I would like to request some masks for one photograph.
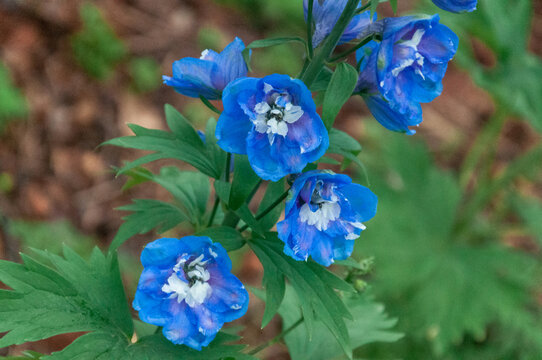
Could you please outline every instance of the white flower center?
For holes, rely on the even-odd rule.
[[[332,202],[324,202],[319,204],[319,208],[313,212],[310,208],[309,204],[305,203],[300,210],[300,220],[307,223],[309,225],[314,225],[319,231],[323,231],[327,230],[330,222],[335,220],[339,217],[341,208],[338,203]]]
[[[396,77],[405,69],[409,67],[415,63],[419,65],[415,70],[418,75],[425,79],[425,77],[422,72],[420,68],[424,66],[424,58],[418,51],[418,47],[425,33],[425,29],[418,29],[413,35],[411,39],[399,43],[399,45],[408,49],[414,49],[414,59],[411,54],[408,58],[404,59],[400,62],[398,66],[392,69],[392,75]]]
[[[267,133],[270,144],[273,144],[276,134],[285,137],[288,133],[288,125],[296,122],[304,113],[301,107],[293,104],[291,102],[288,95],[283,95],[279,93],[275,93],[269,97],[269,99],[256,104],[254,110],[256,114],[256,118],[252,120],[255,126],[255,130],[261,133]],[[273,90],[272,86],[266,83],[264,86],[264,90],[267,94]]]
[[[186,260],[183,255],[173,269],[174,273],[168,278],[167,283],[162,286],[162,291],[166,293],[171,294],[169,298],[177,298],[177,302],[180,303],[184,300],[188,306],[193,307],[200,305],[210,296],[212,289],[208,282],[210,278],[210,274],[203,266],[208,262],[203,260],[204,255],[202,254],[186,266]],[[176,275],[181,271],[183,271],[185,276],[188,280],[188,282]]]

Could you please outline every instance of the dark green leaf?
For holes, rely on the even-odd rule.
[[[149,232],[154,229],[159,233],[164,232],[178,225],[184,221],[188,220],[187,215],[178,207],[172,204],[152,199],[135,199],[132,204],[117,208],[120,210],[133,212],[131,214],[123,218],[124,222],[120,227],[110,246],[110,251],[115,251],[119,247],[127,240],[133,236]]]
[[[263,264],[274,264],[269,268],[264,270],[264,274],[267,270],[269,277],[285,276],[293,286],[301,304],[303,314],[310,338],[313,331],[315,317],[322,321],[331,332],[345,353],[351,358],[351,351],[348,334],[344,320],[351,317],[350,313],[334,289],[336,282],[328,283],[329,277],[322,277],[320,271],[316,272],[309,266],[302,262],[296,261],[283,253],[283,244],[277,237],[275,233],[267,233],[265,239],[257,238],[249,243],[251,247]],[[268,279],[266,284],[275,283],[272,288],[275,292],[280,285],[280,279]],[[267,293],[266,298],[274,295]],[[328,271],[322,268],[321,271]]]
[[[284,186],[285,182],[284,178],[276,182],[269,182],[264,196],[261,202],[257,213],[260,213],[270,206],[277,199],[283,194],[285,190]],[[281,214],[284,209],[285,203],[283,202],[277,206],[265,216],[260,220],[260,225],[263,230],[268,230],[274,226],[277,222]]]
[[[218,242],[228,251],[233,251],[238,249],[242,247],[246,242],[242,235],[236,230],[230,227],[223,226],[217,227],[207,228],[195,235],[202,236],[206,236],[210,237],[213,241]]]
[[[389,331],[398,322],[393,319],[389,319],[385,313],[382,305],[375,303],[366,294],[356,295],[346,296],[345,303],[353,316],[353,320],[346,321],[352,347],[354,349],[373,342],[394,342],[401,338],[401,334]],[[339,345],[328,340],[332,335],[322,322],[316,321],[314,325],[314,332],[311,339],[304,326],[299,326],[285,337],[285,341],[288,347],[292,360],[320,360],[345,359],[345,355],[341,354],[341,349]],[[285,298],[279,312],[283,320],[283,329],[286,329],[296,322],[302,315],[300,311],[300,304],[292,287],[288,286]]]
[[[217,165],[217,150],[213,139],[209,139],[210,143],[209,145],[203,143],[198,134],[183,116],[170,106],[166,105],[166,115],[168,124],[171,128],[172,132],[168,132],[160,130],[147,129],[137,125],[129,125],[130,129],[134,132],[135,136],[128,136],[112,139],[102,145],[112,145],[127,148],[142,150],[152,151],[154,154],[147,155],[133,162],[126,164],[126,168],[121,168],[118,173],[122,173],[137,166],[153,161],[167,158],[180,160],[188,163],[210,177],[219,178],[223,165]]]
[[[332,76],[326,91],[324,98],[322,114],[322,118],[326,127],[328,130],[332,128],[336,117],[342,107],[351,96],[358,80],[358,74],[355,68],[346,63],[339,63],[335,71]]]
[[[235,166],[234,171],[234,175],[228,205],[230,209],[237,210],[246,200],[260,180],[260,177],[254,173],[246,155],[239,155],[235,154],[234,161]]]
[[[346,133],[337,129],[333,128],[329,132],[330,145],[326,153],[337,154],[343,156],[346,160],[351,161],[355,163],[365,172],[365,167],[361,161],[358,157],[358,154],[361,152],[362,148],[359,142]],[[343,160],[343,167],[345,163]]]
[[[51,263],[52,267],[46,266],[36,259],[23,255],[23,265],[0,260],[0,280],[12,290],[0,290],[0,331],[7,332],[0,340],[0,347],[43,339],[59,334],[84,331],[107,331],[113,336],[130,338],[133,331],[132,319],[126,300],[115,255],[104,256],[98,249],[94,250],[88,263],[68,248],[64,248],[64,258],[59,256],[36,250],[40,260]]]

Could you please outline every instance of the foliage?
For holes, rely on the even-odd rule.
[[[129,72],[132,78],[134,88],[139,92],[149,92],[154,90],[159,87],[161,83],[160,78],[161,71],[158,63],[154,59],[142,57],[143,58],[135,58],[130,61],[129,66]]]
[[[14,86],[8,70],[1,62],[0,65],[0,135],[8,124],[8,123],[15,119],[24,117],[27,115],[28,111],[26,99],[19,89]]]
[[[380,212],[358,251],[376,256],[378,264],[373,283],[376,293],[382,296],[395,314],[400,315],[400,324],[408,339],[398,350],[398,355],[408,353],[408,359],[419,359],[421,354],[413,350],[413,345],[432,348],[434,357],[445,359],[465,359],[455,346],[473,339],[479,342],[499,343],[493,329],[509,329],[522,337],[526,352],[541,348],[541,330],[537,323],[538,311],[532,312],[533,299],[531,295],[536,285],[539,265],[534,257],[502,245],[498,226],[482,222],[465,235],[459,235],[455,226],[461,203],[461,189],[453,176],[435,167],[426,148],[420,144],[407,144],[406,139],[379,133],[377,138],[387,144],[378,157],[378,162],[369,167],[378,177],[371,177],[373,186],[380,195]],[[522,352],[517,343],[513,350]]]
[[[73,52],[76,60],[90,75],[99,79],[106,79],[114,69],[117,64],[124,59],[127,54],[127,50],[124,44],[115,34],[113,30],[106,21],[98,8],[93,3],[85,3],[80,9],[80,14],[83,24],[82,29],[72,37],[71,43]]]

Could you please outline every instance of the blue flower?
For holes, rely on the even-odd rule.
[[[477,4],[477,0],[432,0],[437,6],[444,10],[456,13],[469,12],[476,10]]]
[[[163,335],[175,344],[183,344],[198,350],[212,341],[225,322],[230,322],[244,315],[248,306],[249,296],[243,285],[231,272],[232,264],[224,248],[218,243],[213,243],[209,237],[188,236],[180,239],[163,238],[148,244],[140,255],[144,269],[141,275],[133,304],[134,309],[138,311],[141,321],[163,327]]]
[[[456,53],[458,44],[458,37],[446,26],[439,24],[439,17],[437,15],[430,17],[411,17],[387,18],[383,20],[384,29],[382,43],[371,42],[357,52],[358,61],[360,61],[360,75],[356,90],[363,95],[369,108],[375,117],[382,125],[391,130],[400,131],[410,134],[416,133],[408,127],[418,125],[422,120],[422,112],[420,103],[430,102],[442,92],[442,80],[446,71],[448,63]]]
[[[363,223],[373,218],[376,213],[377,197],[366,187],[353,183],[349,176],[326,171],[313,170],[303,173],[294,181],[286,204],[285,219],[277,224],[279,238],[285,243],[284,252],[296,260],[306,260],[310,256],[317,262],[325,266],[329,266],[336,260],[343,260],[349,257],[353,250],[355,240],[366,227]]]
[[[313,7],[313,19],[315,26],[312,42],[315,48],[329,35],[339,19],[348,1],[349,0],[314,0]],[[372,23],[369,10],[353,17],[340,39],[340,43],[345,43],[360,37],[364,29]],[[304,0],[304,8],[305,20],[307,20],[308,10],[308,0]],[[374,16],[373,20],[376,20],[376,13]]]
[[[302,81],[293,79],[286,75],[273,74],[261,79],[253,78],[238,79],[226,87],[223,98],[224,110],[219,118],[216,129],[217,144],[225,151],[240,154],[246,154],[255,173],[263,179],[276,181],[289,174],[301,172],[306,165],[319,159],[325,152],[329,145],[328,133],[316,109],[311,93]]]
[[[186,96],[197,98],[201,96],[210,100],[220,99],[222,91],[229,83],[238,78],[245,77],[248,71],[242,52],[245,48],[243,41],[236,37],[220,54],[210,49],[203,51],[199,59],[189,57],[178,60],[173,63],[173,77],[163,76],[163,80],[165,84],[173,87],[178,92]]]

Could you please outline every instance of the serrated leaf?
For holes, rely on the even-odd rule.
[[[132,204],[122,206],[117,210],[129,211],[133,213],[122,218],[124,221],[117,232],[110,246],[110,251],[114,251],[120,247],[126,240],[138,234],[143,234],[149,232],[154,229],[159,233],[164,232],[178,225],[184,221],[188,220],[188,216],[178,207],[172,204],[152,199],[134,199]]]
[[[343,62],[338,64],[335,71],[332,76],[324,96],[322,112],[322,119],[327,129],[330,130],[333,126],[334,121],[340,110],[346,102],[351,96],[355,88],[358,78],[358,73],[355,68],[348,64]]]
[[[254,238],[249,244],[257,256],[261,259],[263,264],[274,264],[272,268],[263,270],[268,272],[269,276],[285,276],[290,282],[295,290],[301,304],[304,320],[310,337],[313,331],[315,317],[321,321],[331,332],[347,356],[352,357],[348,332],[343,318],[351,318],[351,315],[339,296],[335,291],[332,284],[326,282],[326,278],[319,275],[303,262],[299,262],[289,257],[283,253],[283,244],[277,237],[276,233],[267,233],[265,238]],[[274,295],[266,293],[266,297]],[[327,271],[323,267],[320,271]]]
[[[224,226],[218,227],[213,227],[205,229],[202,231],[197,233],[196,235],[201,236],[206,236],[210,237],[214,241],[218,242],[228,251],[233,251],[243,247],[246,242],[242,235],[238,231],[233,228]]]
[[[400,314],[404,330],[413,338],[432,349],[432,359],[449,353],[454,346],[468,336],[478,339],[486,336],[489,325],[517,326],[519,317],[525,324],[533,321],[527,307],[531,301],[531,292],[535,282],[534,259],[515,250],[501,245],[492,225],[488,224],[487,229],[476,234],[472,233],[459,237],[455,231],[455,220],[461,203],[462,195],[457,179],[436,167],[431,161],[428,150],[423,146],[404,138],[380,132],[377,137],[379,144],[385,144],[383,152],[376,155],[373,166],[374,179],[372,189],[379,194],[379,213],[372,221],[357,249],[365,254],[375,255],[378,264],[372,282],[373,288],[386,302],[386,306],[395,308]],[[537,335],[531,332],[524,332],[522,336],[532,338]],[[407,273],[404,269],[416,269]]]
[[[102,145],[112,145],[127,148],[142,150],[152,151],[154,154],[147,155],[133,162],[126,164],[127,168],[121,168],[118,173],[122,173],[137,166],[153,161],[167,158],[180,160],[189,164],[208,176],[215,178],[219,178],[221,174],[222,166],[216,163],[216,149],[213,143],[208,146],[204,143],[192,126],[186,119],[171,106],[167,105],[165,106],[168,124],[171,128],[172,132],[152,129],[147,129],[137,125],[129,124],[130,129],[134,132],[134,136],[128,136],[112,139],[103,143]]]
[[[366,294],[346,296],[345,302],[353,316],[353,320],[346,321],[353,350],[367,344],[377,342],[395,342],[403,336],[398,333],[389,330],[396,325],[397,320],[388,318],[382,305],[376,303]],[[345,355],[341,354],[339,345],[328,340],[332,334],[319,320],[314,323],[314,332],[311,340],[303,326],[299,326],[285,336],[285,342],[288,347],[290,357],[294,360],[321,360],[344,359]],[[292,287],[288,286],[283,304],[278,312],[283,320],[283,329],[287,329],[294,324],[301,315],[299,302]]]
[[[106,331],[119,337],[130,338],[133,331],[132,320],[125,296],[115,255],[104,256],[98,249],[94,250],[88,262],[68,248],[64,248],[64,257],[59,256],[36,250],[37,258],[23,256],[24,265],[0,260],[0,280],[12,289],[0,291],[0,331],[7,332],[0,340],[0,347],[48,338],[59,334],[86,331]],[[51,267],[43,264],[40,260],[52,263]]]

